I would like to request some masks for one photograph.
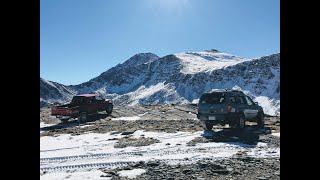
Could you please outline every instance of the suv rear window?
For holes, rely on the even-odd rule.
[[[200,99],[200,103],[218,104],[224,103],[225,101],[225,93],[209,93],[211,94],[206,94],[202,95],[202,97]]]

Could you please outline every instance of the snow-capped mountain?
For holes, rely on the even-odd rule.
[[[79,85],[69,86],[65,87],[71,92],[83,93],[96,92],[106,97],[112,98],[116,105],[160,104],[170,103],[196,103],[202,93],[212,89],[230,89],[234,88],[241,89],[264,107],[266,113],[271,115],[280,114],[280,53],[254,59],[243,58],[218,51],[214,49],[200,52],[187,52],[168,55],[161,58],[151,53],[145,53],[137,54],[122,64],[120,64],[108,70],[97,77]]]
[[[41,107],[49,104],[56,103],[63,103],[71,100],[72,96],[73,96],[78,93],[77,92],[66,86],[58,83],[46,80],[45,80],[40,77],[40,105]]]

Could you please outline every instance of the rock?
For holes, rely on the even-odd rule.
[[[275,173],[274,171],[274,175],[280,176],[280,171],[276,171]]]
[[[115,171],[106,169],[101,171],[103,172],[110,175],[117,175],[117,173]]]
[[[235,169],[231,168],[227,168],[227,171],[231,172],[232,171]]]
[[[170,145],[170,143],[166,143],[165,145]]]
[[[160,164],[160,163],[155,161],[151,161],[147,163],[148,166],[152,166],[153,167],[161,165]]]
[[[128,166],[127,166],[122,169],[124,170],[132,170],[132,168]]]
[[[199,167],[202,168],[208,167],[206,166],[209,165],[205,162],[201,162],[200,164],[199,162]]]
[[[121,135],[127,135],[132,134],[137,130],[135,129],[129,129],[121,133]]]
[[[184,174],[187,174],[191,172],[191,170],[190,169],[186,169],[182,171]]]
[[[104,175],[99,176],[101,177],[112,177],[112,175],[108,174]]]
[[[222,174],[226,175],[227,174],[230,172],[227,170],[222,169],[220,170],[212,170],[213,173]]]
[[[176,169],[175,171],[174,169],[174,173],[180,173],[180,170]]]
[[[241,173],[242,172],[235,170],[237,171],[233,171],[232,174],[233,175],[240,175]]]
[[[256,177],[257,179],[262,180],[267,180],[267,178],[260,176],[261,177]]]

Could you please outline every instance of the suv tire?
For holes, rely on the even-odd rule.
[[[237,119],[236,122],[235,127],[238,129],[244,129],[245,127],[245,119],[243,114],[240,114]]]
[[[258,128],[262,128],[262,130],[265,126],[265,123],[264,114],[261,114],[258,116],[257,123]]]
[[[212,130],[213,126],[213,124],[208,123],[204,123],[204,129],[207,130]]]

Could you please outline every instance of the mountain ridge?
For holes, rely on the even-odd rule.
[[[98,76],[86,82],[76,85],[58,87],[67,89],[60,92],[66,96],[51,96],[50,102],[54,102],[55,100],[65,101],[73,94],[78,94],[94,92],[106,97],[114,99],[116,105],[162,104],[175,103],[196,103],[201,94],[208,90],[215,89],[236,88],[241,89],[255,100],[265,105],[264,109],[271,115],[275,115],[280,114],[280,53],[276,53],[271,55],[253,59],[243,58],[214,50],[197,52],[190,52],[171,54],[160,58],[156,55],[152,53],[140,53],[133,56],[123,63],[117,65],[102,73]],[[43,101],[47,101],[47,97],[42,97]],[[58,97],[65,97],[63,100]]]

